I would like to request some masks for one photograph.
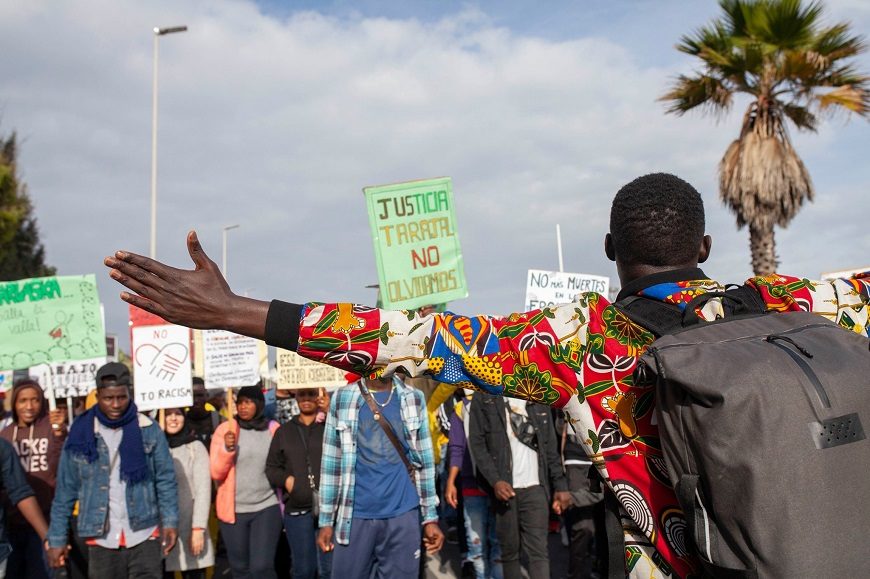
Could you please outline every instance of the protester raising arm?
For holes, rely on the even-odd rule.
[[[599,303],[597,294],[591,294],[587,302],[498,318],[484,316],[470,317],[434,314],[422,318],[408,312],[382,310],[349,304],[293,304],[277,301],[270,303],[234,296],[215,263],[206,256],[194,232],[188,235],[188,250],[196,266],[193,271],[179,270],[138,255],[122,251],[105,260],[113,278],[134,291],[121,294],[124,300],[175,323],[196,328],[221,328],[268,341],[272,344],[343,369],[364,374],[383,367],[387,375],[402,367],[409,376],[427,374],[443,382],[562,407],[575,395],[585,340],[589,306]],[[646,334],[634,347],[650,342],[653,336]]]
[[[679,576],[688,574],[698,567],[657,517],[678,501],[663,471],[653,400],[631,380],[639,356],[655,336],[629,320],[604,297],[594,293],[581,294],[576,302],[503,318],[438,315],[419,317],[408,312],[392,312],[348,304],[307,304],[267,303],[234,296],[192,232],[188,237],[188,248],[197,269],[188,271],[171,268],[147,258],[122,251],[105,260],[112,277],[133,291],[122,293],[122,299],[175,323],[198,328],[222,328],[261,339],[316,360],[361,374],[382,369],[387,375],[402,367],[409,376],[425,374],[455,385],[562,407],[588,455],[602,459],[598,470],[610,487],[618,479],[626,505],[642,504],[631,512],[636,528],[626,528],[627,538],[643,550],[652,545]],[[841,325],[867,336],[868,316],[867,281],[819,283],[800,279],[770,276],[752,280],[770,310],[787,310],[796,307],[826,315]],[[672,283],[655,286],[670,291],[661,298],[682,306],[698,293],[725,289],[695,266],[709,253],[709,238],[705,238],[697,260],[663,273]],[[713,299],[696,314],[710,321],[722,304]],[[637,274],[651,277],[656,268],[645,267]]]

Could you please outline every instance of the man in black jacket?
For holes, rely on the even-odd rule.
[[[568,505],[570,498],[562,468],[550,409],[546,406],[515,399],[508,399],[477,392],[471,402],[468,445],[482,486],[489,493],[496,512],[496,532],[501,548],[504,579],[517,579],[521,578],[520,561],[520,545],[527,553],[530,579],[546,579],[550,577],[547,547],[547,537],[550,505],[558,515]],[[555,491],[551,498],[551,487]]]
[[[314,491],[319,488],[324,428],[324,423],[316,421],[318,410],[317,403],[318,389],[310,388],[295,391],[300,413],[278,429],[273,437],[266,462],[266,475],[273,486],[283,489],[285,533],[291,552],[294,578],[315,579],[316,576],[327,577],[331,575],[331,552],[323,552],[316,548],[317,524],[317,496]]]

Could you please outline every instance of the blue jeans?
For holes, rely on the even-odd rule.
[[[467,540],[468,559],[472,562],[476,579],[502,579],[502,571],[500,546],[496,537],[495,515],[490,508],[490,499],[486,496],[463,496],[464,518]]]
[[[440,462],[436,467],[437,471],[436,481],[438,486],[437,490],[439,499],[438,513],[441,520],[447,523],[447,527],[455,527],[458,523],[458,512],[444,500],[444,494],[448,477],[449,467],[447,453],[447,444],[443,444],[439,449],[434,449],[439,452]]]
[[[219,527],[227,553],[227,557],[234,579],[276,579],[275,556],[281,529],[281,516],[278,504],[253,513],[236,513],[236,522],[232,524],[219,521]],[[98,575],[98,577],[110,577],[110,575]]]
[[[332,552],[324,553],[316,546],[317,520],[308,512],[298,515],[284,514],[284,524],[287,541],[291,552],[292,570],[292,579],[327,579],[331,578]]]

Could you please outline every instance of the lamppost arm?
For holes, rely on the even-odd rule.
[[[154,29],[154,34],[160,36],[175,33],[184,32],[188,30],[187,26],[181,25],[183,26],[167,27],[162,28],[156,27]]]

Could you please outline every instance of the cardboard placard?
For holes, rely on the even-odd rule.
[[[221,330],[203,330],[201,334],[201,341],[196,339],[197,349],[202,351],[202,363],[201,374],[205,380],[207,388],[223,388],[236,387],[256,384],[260,378],[262,341]]]
[[[277,362],[278,376],[278,389],[326,388],[331,389],[347,384],[344,371],[300,356],[294,352],[285,350],[278,350]]]
[[[579,294],[587,292],[595,292],[607,297],[609,290],[609,277],[585,274],[538,270],[528,270],[524,311],[530,311],[562,304],[573,302]]]
[[[106,353],[105,333],[94,275],[33,278],[0,283],[0,368],[7,370],[29,368],[45,363],[74,361],[105,357]]]
[[[107,357],[101,357],[73,362],[58,362],[41,364],[30,368],[28,374],[37,380],[49,396],[49,390],[53,388],[54,398],[85,396],[96,387],[96,373],[99,368],[107,363]]]
[[[134,379],[135,401],[140,410],[145,410],[192,406],[192,376],[190,356],[190,330],[182,326],[167,324],[162,325],[134,327],[132,331],[134,362]]]
[[[461,249],[458,238],[451,178],[445,177],[364,188],[374,246],[383,306],[387,309],[415,309],[424,305],[444,303],[468,296]]]

